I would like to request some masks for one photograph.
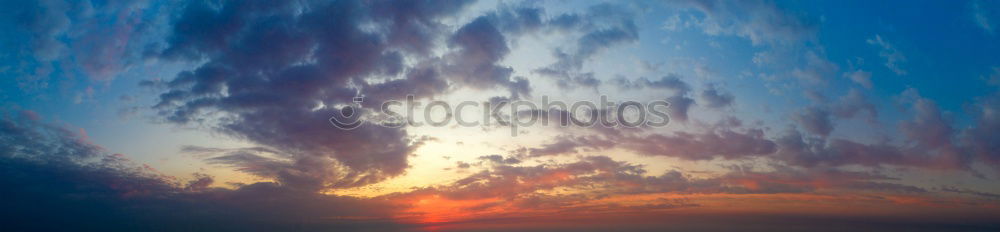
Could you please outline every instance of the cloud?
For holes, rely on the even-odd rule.
[[[451,31],[441,22],[448,17],[455,16],[468,2],[455,1],[442,8],[429,6],[440,4],[417,1],[396,4],[382,1],[342,1],[327,3],[271,3],[234,1],[215,6],[200,2],[186,5],[173,23],[172,32],[159,55],[162,59],[203,63],[192,70],[183,72],[169,80],[155,107],[165,121],[177,124],[200,125],[227,135],[271,148],[280,153],[277,160],[240,156],[241,159],[216,159],[212,162],[238,166],[264,162],[276,170],[251,173],[303,184],[311,183],[308,188],[343,188],[371,184],[402,174],[408,166],[407,158],[420,143],[408,136],[405,129],[365,126],[349,131],[327,127],[326,120],[356,96],[366,96],[365,107],[413,94],[418,97],[433,97],[457,88],[488,89],[508,89],[512,98],[530,95],[531,86],[527,79],[512,77],[513,69],[500,64],[510,52],[510,43],[519,36],[544,29],[581,31],[582,36],[572,56],[589,57],[605,46],[625,38],[635,39],[635,27],[629,16],[616,7],[593,7],[586,13],[590,18],[560,23],[542,21],[542,9],[524,5],[506,5],[477,17]],[[600,82],[592,76],[582,75],[579,83],[594,86]],[[440,48],[438,41],[445,47],[439,58],[431,50]],[[277,173],[295,173],[295,177],[288,176]]]
[[[657,134],[620,140],[622,146],[632,150],[642,155],[674,157],[689,160],[710,160],[718,157],[728,159],[736,159],[751,156],[767,155],[775,152],[777,148],[775,143],[765,138],[762,129],[748,129],[744,131],[738,131],[727,128],[713,128],[701,133],[675,132],[671,135],[661,135]]]
[[[555,164],[545,164],[530,166],[495,165],[486,170],[475,173],[451,183],[396,195],[395,198],[404,198],[425,195],[437,195],[457,200],[492,199],[501,199],[506,203],[494,207],[504,206],[514,209],[520,207],[554,207],[569,206],[561,204],[560,197],[546,194],[542,191],[558,188],[567,188],[583,190],[582,195],[566,196],[580,200],[597,200],[602,195],[618,193],[636,194],[643,193],[686,191],[700,185],[675,170],[659,176],[647,176],[646,171],[640,166],[614,160],[605,156],[586,156],[569,163]],[[535,205],[523,204],[525,200],[535,202],[539,198],[547,199],[538,203],[551,205]]]
[[[742,128],[738,119],[730,118],[713,125],[694,124],[700,127],[692,131],[680,131],[667,134],[617,130],[593,130],[591,135],[561,136],[539,147],[527,148],[527,154],[532,157],[574,154],[584,151],[595,152],[623,149],[639,155],[664,156],[696,161],[718,159],[735,160],[760,158],[796,167],[820,167],[831,168],[855,165],[870,167],[880,167],[891,166],[966,171],[978,174],[969,166],[977,159],[994,165],[997,159],[991,141],[993,124],[989,113],[997,101],[986,98],[979,103],[982,109],[976,126],[963,130],[954,129],[944,113],[931,101],[920,96],[913,90],[905,91],[899,99],[911,107],[914,113],[913,119],[900,122],[899,131],[907,140],[894,142],[888,140],[871,143],[865,143],[850,139],[830,137],[831,132],[836,128],[836,121],[860,117],[876,125],[877,109],[859,90],[853,89],[836,101],[821,100],[819,105],[805,108],[789,118],[798,122],[806,132],[820,136],[809,137],[794,129],[772,134],[758,128]],[[671,82],[669,78],[665,81],[637,81],[617,80],[618,84],[625,86],[667,86],[684,90],[680,82]]]
[[[691,91],[691,87],[685,82],[681,80],[681,76],[677,74],[669,74],[657,79],[652,80],[645,78],[640,78],[634,81],[632,81],[622,78],[616,79],[615,82],[620,89],[639,89],[643,88],[664,89],[671,90],[682,95]]]
[[[977,0],[971,2],[972,14],[972,18],[976,24],[989,34],[994,35],[996,31],[996,18],[998,14],[997,7],[993,1],[985,1]]]
[[[1000,134],[997,133],[1000,131],[1000,114],[996,114],[1000,111],[1000,95],[994,95],[982,98],[977,101],[973,112],[973,116],[975,120],[974,124],[961,132],[959,138],[960,144],[969,150],[969,152],[977,158],[993,165],[1000,165]]]
[[[536,157],[541,156],[571,154],[575,153],[581,148],[593,151],[603,151],[615,148],[625,149],[640,155],[673,157],[686,160],[711,160],[716,158],[731,159],[738,159],[756,156],[765,156],[775,153],[778,147],[774,142],[764,137],[764,130],[755,128],[747,129],[738,129],[739,121],[731,118],[730,124],[723,124],[706,126],[697,132],[676,132],[669,134],[659,134],[655,133],[645,134],[625,131],[601,132],[592,136],[565,136],[559,137],[552,142],[537,148],[531,148],[529,154]]]
[[[840,138],[807,138],[797,131],[789,131],[775,140],[780,148],[774,156],[777,160],[791,165],[805,167],[834,167],[850,165],[858,165],[872,167],[881,167],[885,165],[893,165],[905,167],[914,167],[950,170],[961,170],[967,165],[956,160],[948,153],[936,153],[913,147],[900,146],[884,142],[879,143],[867,144]]]
[[[583,17],[589,20],[578,21],[578,24],[572,26],[580,29],[583,33],[576,42],[576,48],[566,57],[562,57],[556,65],[561,67],[568,68],[579,69],[584,61],[598,52],[609,47],[623,43],[638,41],[638,29],[633,20],[631,11],[621,6],[609,4],[601,4],[599,5],[591,6]]]
[[[875,37],[867,40],[867,44],[878,46],[880,50],[878,55],[884,59],[885,59],[885,66],[898,75],[902,76],[907,74],[907,71],[901,67],[903,63],[905,63],[907,59],[894,45],[886,41],[879,35],[875,35]]]
[[[793,165],[809,167],[821,165],[826,165],[833,166],[845,164],[855,164],[862,163],[868,165],[879,165],[883,160],[900,160],[902,155],[891,146],[885,145],[880,145],[872,146],[860,144],[845,140],[837,140],[828,145],[825,139],[806,138],[798,131],[791,130],[775,141],[780,147],[776,155],[782,161]],[[841,146],[848,146],[854,149],[836,149]],[[879,156],[869,157],[865,155],[875,155]]]
[[[806,192],[812,192],[824,190],[839,189],[862,190],[882,192],[922,193],[927,191],[918,187],[886,182],[898,179],[878,174],[837,170],[838,169],[800,169],[778,166],[774,172],[760,172],[746,171],[729,173],[720,178],[723,183],[731,184],[745,188],[741,191],[756,193]]]
[[[992,98],[983,98],[977,103],[983,109],[975,121],[976,126],[961,130],[954,128],[946,113],[939,109],[936,103],[919,95],[915,89],[907,89],[899,98],[901,102],[907,105],[913,114],[911,119],[899,122],[899,131],[905,138],[904,144],[896,144],[885,141],[867,144],[840,138],[809,138],[794,130],[787,131],[775,140],[780,150],[772,156],[775,160],[802,167],[858,165],[876,167],[886,165],[951,170],[962,170],[979,174],[969,166],[977,159],[995,165],[996,159],[991,148],[992,133],[988,132],[995,128],[990,111],[996,104]],[[818,113],[826,110],[822,108],[810,108],[817,113],[805,113],[794,117],[810,132],[823,136],[832,126],[827,127],[825,123],[831,123],[830,118],[850,118],[863,111],[874,120],[876,113],[874,106],[867,102],[859,92],[853,90],[832,107],[832,113]]]
[[[592,150],[602,150],[611,148],[617,145],[615,141],[595,136],[560,136],[550,143],[544,144],[540,147],[528,149],[528,155],[533,157],[570,154],[577,153],[579,148],[588,148]]]
[[[578,86],[593,87],[600,83],[589,73],[580,73],[583,63],[593,56],[612,47],[638,41],[639,32],[633,18],[634,13],[630,9],[614,4],[605,3],[589,7],[585,13],[581,14],[572,13],[560,15],[548,21],[547,26],[549,30],[566,33],[577,38],[571,46],[557,48],[552,52],[556,59],[556,62],[545,67],[534,70],[534,72],[540,74],[556,78],[561,88],[570,88]]]
[[[364,100],[373,105],[378,105],[391,100],[402,100],[409,96],[413,96],[418,99],[432,97],[449,88],[449,84],[446,79],[442,76],[440,68],[434,66],[429,64],[415,66],[407,70],[403,79],[395,79],[373,84],[363,83],[361,88],[364,95]],[[530,90],[517,91],[519,92],[529,92]],[[369,106],[368,104],[362,103],[363,106]]]
[[[447,7],[431,7],[420,1],[400,3],[343,1],[323,3],[232,1],[216,6],[201,2],[188,4],[173,22],[172,32],[160,56],[166,59],[186,61],[205,60],[202,65],[179,74],[169,81],[155,108],[166,121],[178,124],[198,124],[230,136],[271,148],[281,153],[277,159],[265,159],[248,155],[217,157],[210,162],[242,167],[253,166],[249,173],[275,179],[284,184],[308,189],[353,187],[374,183],[402,174],[408,166],[407,158],[420,142],[409,137],[404,129],[368,125],[349,131],[330,127],[327,119],[339,113],[340,105],[351,103],[355,96],[371,95],[373,100],[397,99],[408,94],[428,97],[444,92],[454,83],[485,88],[502,83],[515,83],[508,80],[509,70],[494,64],[508,52],[505,38],[483,17],[460,28],[448,39],[439,19],[459,13],[467,1],[448,2]],[[437,41],[446,39],[454,48],[457,61],[467,62],[454,65],[472,68],[465,73],[488,79],[476,80],[449,79],[456,70],[447,58],[426,58],[412,67],[403,66],[404,57],[424,58]],[[526,94],[526,83],[517,83],[517,93]],[[363,25],[380,26],[380,30],[370,30]]]
[[[805,64],[804,68],[796,68],[792,71],[791,75],[802,80],[807,81],[810,83],[824,83],[839,70],[839,66],[823,57],[813,51],[808,51],[805,55]]]
[[[795,121],[808,132],[817,135],[825,137],[829,135],[835,128],[835,118],[840,120],[853,118],[860,113],[865,113],[864,115],[869,123],[876,123],[877,111],[875,105],[869,102],[865,96],[858,89],[851,89],[846,95],[840,98],[837,102],[829,103],[826,98],[818,93],[809,90],[806,94],[821,104],[805,108],[792,115],[791,119]]]
[[[828,136],[833,129],[833,126],[830,117],[830,113],[826,110],[814,107],[809,107],[792,116],[793,120],[797,122],[807,131],[814,134],[822,136]]]
[[[996,66],[995,66],[993,67],[992,68],[992,72],[988,77],[986,76],[981,76],[981,79],[986,80],[986,81],[989,85],[1000,86],[1000,67]]]
[[[512,213],[524,216],[544,217],[551,216],[647,213],[703,207],[700,197],[717,195],[728,198],[743,194],[789,196],[779,194],[800,193],[818,194],[848,190],[872,193],[920,196],[928,191],[918,187],[895,183],[899,179],[872,172],[847,171],[834,168],[807,168],[773,165],[770,172],[750,169],[733,169],[720,175],[697,178],[674,170],[652,175],[644,166],[615,160],[605,156],[582,156],[564,163],[544,162],[530,164],[499,155],[481,156],[482,160],[492,162],[484,169],[449,183],[373,198],[360,198],[321,194],[281,183],[261,182],[230,189],[213,188],[211,176],[196,174],[193,179],[183,182],[131,163],[121,155],[107,153],[89,142],[81,132],[41,122],[26,115],[23,119],[0,119],[0,183],[21,187],[4,190],[9,201],[2,201],[4,207],[19,213],[7,215],[9,228],[25,230],[47,230],[65,227],[99,230],[181,230],[195,228],[218,230],[341,230],[364,231],[411,230],[413,225],[399,223],[412,220],[432,225],[441,216],[451,223],[505,219]],[[183,151],[199,155],[225,154],[220,160],[255,160],[246,154],[274,152],[268,148],[224,149],[186,146]],[[988,193],[942,187],[945,191],[991,197]],[[443,204],[445,211],[435,211],[434,204]],[[675,194],[685,194],[696,199],[677,198]],[[661,199],[643,199],[652,196]]]
[[[498,65],[510,51],[506,35],[517,36],[538,30],[542,23],[540,17],[542,10],[534,7],[517,7],[505,6],[492,13],[477,18],[457,30],[448,40],[448,46],[458,50],[452,54],[445,56],[451,58],[451,63],[446,69],[456,82],[477,89],[485,89],[497,86],[502,86],[509,89],[513,97],[524,95],[530,95],[530,86],[527,80],[522,78],[512,79],[513,68]]]
[[[955,133],[955,129],[951,125],[950,121],[939,108],[936,103],[919,95],[916,90],[911,88],[906,90],[902,95],[902,100],[911,104],[914,115],[912,119],[900,122],[899,127],[901,132],[909,139],[922,148],[927,149],[935,149],[953,146],[952,139]]]
[[[872,167],[882,167],[888,165],[934,169],[976,171],[969,168],[973,155],[966,151],[977,151],[981,160],[995,162],[996,158],[990,151],[989,120],[981,122],[984,129],[970,129],[962,132],[963,146],[956,145],[954,141],[956,134],[954,130],[939,128],[947,124],[928,102],[917,104],[914,109],[921,112],[910,121],[903,122],[900,130],[912,143],[897,144],[886,141],[874,143],[864,143],[848,139],[828,137],[834,126],[834,119],[844,119],[856,117],[862,112],[873,120],[878,111],[857,91],[851,91],[840,100],[825,106],[811,107],[793,116],[807,131],[821,137],[808,137],[793,129],[770,137],[763,129],[751,128],[741,128],[741,123],[734,119],[714,125],[704,125],[695,132],[676,132],[669,134],[645,134],[634,131],[594,131],[596,135],[562,136],[550,142],[535,148],[527,148],[531,157],[573,154],[583,151],[596,152],[623,149],[641,155],[673,157],[693,161],[718,159],[737,160],[753,158],[762,158],[796,167],[823,167],[832,168],[853,165]],[[925,130],[929,133],[909,133]]]
[[[555,77],[557,86],[562,89],[571,89],[580,87],[593,89],[596,91],[597,87],[602,84],[601,80],[596,78],[592,72],[582,73],[576,74],[553,69],[542,68],[534,71],[534,73]],[[557,56],[566,56],[566,54],[557,54]]]
[[[658,212],[653,210],[674,210],[703,207],[702,203],[697,200],[687,200],[688,197],[721,195],[727,198],[738,198],[740,194],[775,195],[792,193],[801,194],[831,192],[848,190],[896,194],[923,194],[928,191],[918,187],[894,183],[899,179],[875,173],[848,171],[833,169],[815,169],[775,166],[772,171],[734,170],[716,176],[697,178],[671,169],[661,174],[650,174],[643,166],[614,160],[606,156],[582,156],[564,163],[544,163],[536,165],[494,165],[453,182],[420,189],[405,193],[391,194],[390,198],[418,202],[410,212],[431,221],[443,220],[452,223],[480,220],[496,220],[508,218],[513,214],[528,217],[600,215],[609,212],[624,214]],[[448,210],[441,210],[429,204],[448,205]],[[679,195],[688,196],[683,198],[675,198]],[[606,204],[609,200],[617,204]]]
[[[159,36],[157,16],[147,14],[171,6],[167,4],[129,1],[111,1],[96,3],[88,1],[29,1],[15,4],[4,4],[3,8],[12,10],[4,19],[12,23],[14,33],[22,33],[27,37],[21,46],[12,47],[14,53],[31,54],[21,58],[26,62],[20,62],[24,70],[39,68],[49,69],[59,72],[79,72],[94,81],[110,81],[120,73],[143,61],[142,49],[151,45],[158,34]]]
[[[500,64],[510,52],[509,43],[513,43],[517,36],[535,31],[541,26],[542,9],[529,6],[514,6],[504,5],[495,11],[485,14],[462,26],[446,39],[447,46],[453,50],[441,58],[429,58],[410,68],[402,79],[394,79],[379,83],[370,84],[363,81],[362,93],[371,101],[378,103],[393,99],[398,100],[408,95],[413,95],[419,98],[432,97],[453,87],[468,87],[481,90],[504,88],[510,91],[511,97],[530,96],[531,86],[527,79],[512,76],[514,70]],[[378,8],[376,16],[393,18],[393,30],[388,33],[411,33],[397,41],[389,41],[391,45],[407,46],[415,50],[411,55],[428,55],[426,50],[434,46],[435,34],[447,34],[440,23],[434,22],[434,16],[420,16],[407,11],[409,7],[427,7],[414,1],[403,5],[381,4],[394,8],[387,12]],[[402,55],[398,53],[390,53],[391,59],[387,70],[403,70]],[[432,30],[414,26],[405,26],[412,24],[406,17],[420,17],[425,24],[435,25]],[[461,4],[450,4],[457,9],[439,10],[434,13],[439,14],[460,9]],[[419,44],[407,44],[415,40],[423,42]],[[389,76],[397,72],[387,72]]]
[[[509,90],[512,98],[530,95],[531,87],[527,79],[512,77],[513,69],[500,64],[510,52],[510,43],[519,36],[541,30],[579,32],[581,36],[577,45],[560,65],[577,69],[582,61],[607,46],[637,39],[635,26],[625,9],[613,5],[591,7],[582,19],[570,13],[545,22],[542,9],[524,5],[505,5],[479,16],[449,32],[440,20],[458,13],[467,2],[458,0],[444,8],[431,7],[419,1],[396,4],[381,1],[367,2],[348,1],[329,3],[266,3],[236,1],[213,6],[203,3],[193,3],[185,6],[173,23],[172,32],[160,54],[163,59],[185,61],[206,61],[198,67],[181,73],[166,83],[167,90],[162,93],[155,108],[166,121],[178,124],[196,124],[282,152],[276,160],[247,156],[211,160],[216,163],[239,166],[264,162],[276,170],[256,171],[251,173],[280,180],[311,184],[311,188],[352,187],[374,183],[401,174],[408,167],[407,156],[421,143],[408,137],[404,129],[364,126],[349,132],[322,126],[328,118],[358,95],[375,102],[402,98],[407,95],[433,97],[453,89],[465,87],[481,90],[501,88]],[[693,100],[679,95],[673,97],[675,117],[683,121]],[[596,86],[601,82],[589,74],[580,74],[564,84]],[[430,51],[438,45],[436,41],[443,42],[446,48],[439,58]],[[295,178],[277,173],[297,173]]]
[[[71,80],[81,74],[105,82],[143,62],[156,62],[164,66],[136,73],[184,71],[164,79],[148,78],[139,84],[161,95],[155,101],[156,122],[204,130],[251,144],[243,148],[185,147],[181,151],[216,167],[231,169],[267,181],[220,188],[213,177],[198,172],[186,178],[167,176],[90,142],[84,130],[42,121],[41,115],[26,111],[12,118],[0,118],[0,180],[6,226],[12,230],[157,230],[361,230],[384,231],[415,229],[401,224],[414,219],[429,225],[479,224],[502,225],[506,218],[520,222],[605,223],[618,216],[641,222],[665,219],[671,213],[707,212],[696,208],[723,205],[734,211],[759,208],[764,204],[787,209],[810,204],[809,212],[864,212],[851,206],[890,202],[908,207],[872,204],[873,212],[924,211],[935,207],[982,212],[994,212],[996,194],[954,186],[931,190],[912,185],[914,176],[893,177],[897,170],[937,170],[977,172],[973,167],[1000,165],[1000,97],[986,95],[967,106],[971,116],[952,117],[949,109],[908,89],[900,98],[905,119],[886,132],[901,138],[867,141],[840,127],[841,120],[861,118],[878,127],[879,110],[862,90],[853,89],[836,99],[807,90],[814,103],[786,117],[747,124],[722,114],[719,123],[707,124],[690,112],[692,106],[719,109],[734,106],[736,97],[719,83],[696,88],[678,74],[607,81],[586,66],[610,49],[639,42],[639,18],[647,18],[645,3],[596,5],[582,12],[551,15],[531,4],[501,4],[495,9],[468,9],[469,1],[203,1],[168,3],[122,2],[29,2],[0,4],[18,19],[11,30],[25,38],[2,39],[16,50],[0,58],[26,62],[14,70],[44,77],[30,81],[47,82],[49,74]],[[621,92],[644,90],[670,102],[669,116],[685,126],[669,132],[643,128],[559,128],[558,135],[536,147],[518,147],[509,154],[474,155],[445,161],[460,168],[430,185],[390,190],[371,185],[412,173],[403,182],[422,175],[410,169],[417,151],[428,139],[408,129],[365,125],[353,130],[340,130],[327,123],[357,96],[365,96],[357,112],[369,113],[381,102],[413,95],[422,99],[437,99],[462,90],[510,92],[490,100],[529,98],[535,83],[507,64],[522,37],[552,35],[568,40],[550,51],[556,59],[533,72],[553,79],[559,90],[617,85]],[[838,76],[839,65],[829,60],[816,37],[817,24],[770,1],[691,1],[678,3],[695,10],[674,12],[663,28],[680,32],[693,25],[710,35],[728,36],[752,42],[757,69],[821,84]],[[906,59],[895,46],[878,35],[866,42],[877,47],[888,69],[905,76]],[[873,88],[871,73],[851,65],[844,77],[867,89]],[[728,69],[691,60],[697,77],[721,77]],[[337,195],[346,189],[395,194],[366,198]],[[710,170],[670,170],[668,165],[635,163],[626,159],[678,161],[677,168]],[[774,133],[768,123],[797,122],[798,129]],[[544,114],[565,120],[566,111],[519,111],[517,116]],[[15,94],[13,104],[48,104],[49,99],[29,99]],[[92,103],[101,97],[87,95],[106,88],[91,88],[78,96]],[[976,200],[933,198],[934,194],[967,195]],[[995,33],[989,17],[975,16],[988,32]],[[668,69],[643,62],[644,72]],[[979,1],[973,3],[976,15],[985,10]],[[734,168],[712,166],[719,164],[746,164]],[[739,77],[774,74],[744,72]],[[881,119],[893,119],[901,115],[893,111]]]
[[[874,122],[878,115],[878,111],[875,105],[868,100],[868,99],[860,90],[851,88],[848,93],[831,106],[833,115],[841,119],[852,118],[863,112],[869,122]]]
[[[705,106],[711,108],[720,108],[732,105],[734,101],[735,97],[730,93],[721,91],[714,85],[708,85],[700,94],[701,99],[705,102]]]
[[[677,2],[683,6],[690,7],[698,10],[707,15],[705,19],[697,23],[704,33],[711,35],[732,35],[749,39],[754,45],[790,43],[814,39],[816,28],[815,24],[797,15],[791,14],[777,7],[772,1],[741,1],[693,0],[691,1]]]
[[[836,64],[826,59],[822,44],[815,43],[817,36],[819,20],[785,9],[772,1],[739,1],[735,2],[711,0],[674,1],[667,5],[683,9],[692,9],[704,15],[692,14],[684,25],[692,25],[700,29],[703,33],[713,36],[733,36],[749,40],[754,47],[765,47],[769,49],[753,53],[752,62],[760,66],[772,66],[788,70],[788,75],[812,84],[824,84],[829,77],[833,76],[839,68]],[[684,18],[676,17],[675,21]]]
[[[972,195],[985,198],[994,199],[1000,199],[1000,194],[996,194],[992,193],[976,191],[948,186],[944,186],[938,189],[941,191],[946,192],[965,194]]]
[[[615,79],[613,83],[617,85],[620,89],[627,90],[631,90],[647,88],[654,89],[664,89],[672,91],[666,100],[670,105],[667,112],[671,119],[680,122],[688,122],[688,112],[691,106],[695,105],[695,100],[688,96],[692,89],[689,84],[681,80],[681,76],[676,74],[669,74],[658,79],[651,80],[646,78],[640,78],[634,81],[622,78]]]
[[[675,95],[667,97],[666,101],[671,104],[667,110],[668,115],[670,115],[671,120],[675,120],[678,122],[687,122],[689,118],[688,117],[688,112],[691,106],[695,105],[695,101],[688,97],[681,95]]]
[[[478,159],[491,162],[497,164],[517,164],[521,162],[522,161],[514,157],[510,157],[504,158],[503,156],[499,155],[488,155],[486,156],[480,156]]]
[[[682,28],[687,26],[681,19],[679,14],[673,14],[666,20],[662,23],[661,28],[668,31],[675,31]]]
[[[197,174],[193,180],[183,184],[173,177],[158,174],[147,166],[135,164],[123,155],[107,153],[104,149],[89,142],[83,133],[61,126],[43,122],[36,118],[6,118],[0,119],[0,184],[15,187],[3,189],[5,200],[0,203],[9,213],[4,213],[6,227],[15,230],[58,230],[70,227],[83,230],[125,231],[142,230],[187,230],[193,228],[229,231],[315,229],[384,230],[403,226],[390,221],[394,205],[387,201],[328,195],[291,188],[280,184],[264,182],[241,186],[233,190],[210,187],[212,177]]]
[[[871,73],[866,71],[861,70],[857,70],[855,71],[846,73],[845,76],[849,78],[851,81],[860,85],[867,89],[872,89],[873,85],[871,81]]]
[[[387,3],[379,3],[371,5],[371,17],[376,20],[387,29],[387,43],[394,47],[398,46],[409,53],[421,55],[428,55],[435,44],[436,34],[442,34],[447,33],[447,26],[438,21],[441,17],[450,16],[464,9],[472,1],[462,0],[447,0],[436,4],[429,4],[425,1],[406,1]]]

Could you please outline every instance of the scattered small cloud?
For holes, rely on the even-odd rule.
[[[907,72],[902,66],[906,61],[907,59],[894,45],[883,39],[881,35],[874,35],[876,36],[865,41],[869,44],[876,46],[880,49],[879,52],[879,56],[886,60],[885,61],[884,65],[892,71],[898,75],[902,76],[907,74]]]

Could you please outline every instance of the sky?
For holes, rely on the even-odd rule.
[[[468,1],[464,0],[344,1],[25,1],[0,2],[0,185],[0,222],[19,231],[86,230],[121,231],[345,231],[821,231],[825,230],[988,231],[1000,229],[1000,58],[1000,1],[958,1]],[[458,117],[480,119],[490,114],[488,107],[459,110],[455,106],[554,101],[599,103],[603,97],[613,102],[665,102],[666,125],[608,126],[516,124],[530,117],[557,119],[581,112],[556,108],[510,109],[477,125],[385,124],[384,102],[412,100],[418,104],[393,107],[390,111],[416,110],[409,122]],[[331,120],[365,121],[355,128],[337,127]],[[607,117],[616,111],[591,108],[581,111]]]

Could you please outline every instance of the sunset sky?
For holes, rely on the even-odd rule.
[[[0,180],[0,224],[15,231],[743,231],[922,231],[997,231],[1000,224],[1000,1],[701,1],[466,1],[462,0],[240,1],[25,0],[0,2]],[[379,117],[382,102],[411,97],[422,103],[421,113],[432,100],[450,104],[525,101],[599,102],[602,95],[618,103],[666,101],[669,125],[630,127],[536,125],[413,125],[394,127],[371,122],[347,131],[329,122],[349,107],[369,121]],[[514,118],[560,115],[569,111],[544,109],[507,114]],[[480,120],[487,111],[473,109],[453,114]]]

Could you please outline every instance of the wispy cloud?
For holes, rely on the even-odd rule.
[[[894,45],[886,41],[879,35],[874,35],[876,36],[865,41],[868,42],[866,43],[876,46],[880,49],[879,56],[885,59],[885,66],[898,75],[906,75],[907,71],[901,67],[905,63],[907,59]]]

